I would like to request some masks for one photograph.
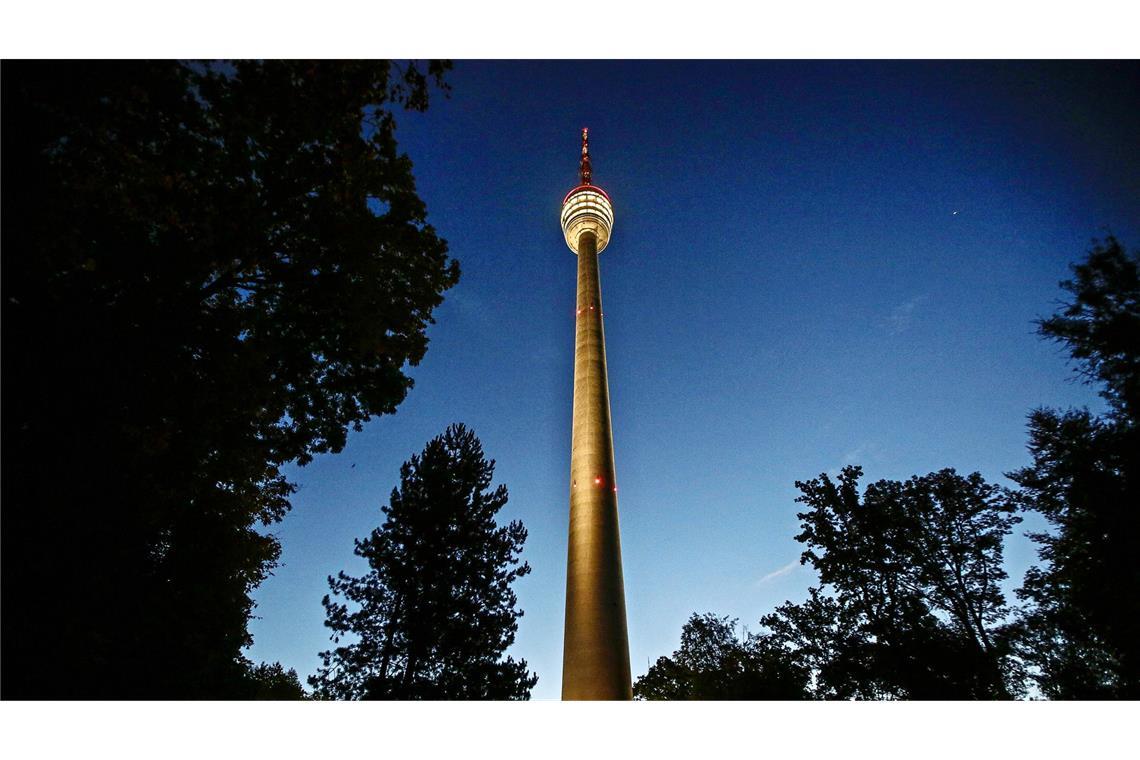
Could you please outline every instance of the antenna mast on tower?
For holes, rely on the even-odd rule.
[[[588,148],[588,128],[582,128],[582,143],[580,167],[580,184],[585,185],[590,185],[592,173]]]

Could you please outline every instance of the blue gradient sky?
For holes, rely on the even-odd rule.
[[[558,230],[559,203],[576,178],[579,127],[590,126],[595,179],[614,199],[617,223],[601,263],[632,664],[635,678],[657,657],[675,650],[683,622],[693,611],[733,615],[750,627],[784,599],[801,600],[815,577],[800,565],[794,482],[856,462],[870,479],[903,478],[949,466],[1005,483],[1001,473],[1026,464],[1025,416],[1033,406],[1101,405],[1092,390],[1074,383],[1060,349],[1035,337],[1032,321],[1054,311],[1068,263],[1082,257],[1090,238],[1112,231],[1129,247],[1140,245],[1140,165],[1135,116],[1140,110],[1140,68],[1135,63],[691,62],[460,62],[450,77],[452,96],[435,99],[427,114],[402,114],[397,139],[410,156],[431,221],[462,265],[463,277],[438,312],[426,359],[410,372],[417,384],[396,415],[371,421],[342,452],[290,472],[299,486],[292,513],[273,530],[283,542],[282,567],[256,593],[253,656],[313,673],[329,644],[321,603],[329,574],[364,571],[352,542],[377,526],[402,462],[453,421],[474,427],[512,496],[502,519],[522,519],[531,534],[524,554],[534,571],[516,585],[524,616],[513,652],[540,674],[535,698],[559,697],[568,499],[575,263]],[[1034,555],[1023,538],[1006,547],[1014,587]]]

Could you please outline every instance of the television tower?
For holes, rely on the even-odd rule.
[[[580,183],[567,194],[562,204],[561,223],[567,245],[578,255],[571,467],[570,512],[562,694],[564,700],[631,700],[632,695],[618,517],[617,496],[604,339],[598,256],[608,244],[614,216],[611,202],[604,190],[593,184],[586,129],[582,130]]]

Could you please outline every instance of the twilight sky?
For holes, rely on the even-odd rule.
[[[534,572],[515,585],[524,615],[513,652],[540,675],[534,698],[559,698],[568,510],[575,264],[558,227],[559,204],[576,179],[580,127],[589,126],[595,180],[614,200],[616,224],[601,269],[633,678],[678,645],[681,626],[693,611],[732,615],[748,627],[785,600],[801,601],[815,576],[800,565],[794,482],[853,463],[864,466],[864,483],[952,467],[1007,484],[1001,473],[1026,464],[1025,415],[1035,406],[1101,405],[1092,390],[1074,383],[1061,350],[1035,336],[1032,321],[1055,310],[1069,263],[1083,257],[1090,238],[1112,232],[1129,248],[1140,247],[1140,154],[1135,114],[1140,112],[1140,67],[1137,63],[905,62],[456,62],[451,98],[436,97],[427,113],[399,115],[398,140],[413,161],[419,192],[464,274],[437,313],[426,359],[409,372],[417,384],[396,415],[371,421],[341,453],[290,471],[299,488],[291,514],[272,530],[282,539],[282,566],[258,591],[252,658],[294,666],[304,680],[330,645],[320,602],[329,574],[364,572],[352,543],[378,525],[401,463],[453,421],[474,428],[512,496],[500,519],[521,519],[530,532],[524,555]],[[1006,545],[1011,589],[1034,557],[1029,543],[1017,537]]]

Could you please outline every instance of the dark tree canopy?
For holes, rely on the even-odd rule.
[[[1140,595],[1134,591],[1140,587],[1140,272],[1140,259],[1111,238],[1094,246],[1085,262],[1073,267],[1075,278],[1060,285],[1074,297],[1058,314],[1039,323],[1040,334],[1063,344],[1077,363],[1081,376],[1097,385],[1110,406],[1107,414],[1097,417],[1085,409],[1064,411],[1036,409],[1029,419],[1031,465],[1008,475],[1021,486],[1018,496],[1023,508],[1043,514],[1051,530],[1031,535],[1040,545],[1042,566],[1031,568],[1018,595],[1026,603],[1019,648],[1043,694],[1053,698],[1140,698]]]
[[[682,628],[680,648],[670,657],[661,657],[634,685],[634,698],[648,700],[737,700],[802,699],[808,695],[809,671],[770,646],[764,637],[746,634],[737,637],[735,620],[707,613],[703,615],[693,614]]]
[[[355,553],[368,561],[370,572],[359,578],[342,573],[329,580],[332,591],[349,604],[325,598],[326,624],[333,632],[333,643],[349,642],[322,654],[323,666],[310,681],[320,699],[527,699],[538,677],[527,672],[527,662],[503,656],[514,640],[522,610],[517,610],[513,582],[531,571],[528,563],[518,563],[527,532],[518,520],[498,526],[494,517],[509,499],[505,485],[490,490],[495,461],[485,459],[480,442],[473,432],[459,424],[453,425],[402,466],[400,487],[392,492],[389,504],[381,508],[386,521],[367,538],[357,541]]]
[[[1011,659],[1006,607],[1000,584],[1007,577],[1002,565],[1003,539],[1020,519],[1012,514],[1016,509],[1005,490],[985,482],[977,473],[964,477],[948,469],[903,481],[882,480],[868,485],[860,498],[858,487],[860,467],[845,467],[835,482],[827,475],[797,484],[807,511],[799,514],[804,530],[796,539],[807,545],[802,560],[813,564],[828,595],[815,588],[803,605],[787,604],[761,621],[772,633],[773,639],[797,661],[816,672],[818,696],[834,698],[968,699],[975,698],[1008,698],[1017,692],[1016,663]]]
[[[1102,242],[1094,242],[1086,261],[1072,266],[1074,277],[1059,284],[1073,296],[1059,313],[1038,322],[1039,334],[1063,345],[1077,363],[1080,374],[1088,381],[1098,385],[1102,396],[1110,403],[1113,419],[1130,420],[1134,425],[1140,418],[1140,256],[1135,252],[1129,254],[1113,236]]]
[[[249,699],[282,701],[287,700],[301,700],[307,698],[296,671],[291,668],[287,670],[277,662],[271,664],[263,663],[249,669],[249,681],[252,688],[244,697]]]
[[[875,644],[866,630],[863,618],[853,606],[842,604],[817,588],[810,588],[808,600],[799,604],[787,602],[760,620],[770,645],[790,663],[805,669],[813,675],[810,695],[817,699],[876,699],[886,693],[875,657]]]
[[[383,62],[244,62],[216,65],[163,62],[4,63],[3,72],[3,450],[3,695],[38,697],[222,697],[242,692],[249,675],[240,649],[249,643],[250,592],[272,570],[280,552],[276,538],[257,529],[283,517],[293,488],[279,468],[342,448],[349,428],[396,409],[412,385],[403,368],[423,358],[433,310],[458,277],[458,268],[426,219],[407,158],[396,149],[392,108],[427,106],[427,79],[414,66],[402,71]],[[428,73],[438,80],[445,66],[433,63]]]
[[[964,477],[949,469],[901,481],[880,480],[859,493],[860,467],[845,467],[835,481],[825,473],[815,480],[796,483],[807,511],[800,513],[803,531],[795,538],[807,547],[800,561],[814,565],[822,584],[802,604],[786,603],[760,620],[762,631],[737,639],[732,621],[709,614],[691,617],[682,633],[682,647],[670,657],[661,657],[635,685],[635,696],[646,699],[998,699],[1019,695],[1022,679],[1011,641],[1013,629],[1000,585],[1007,576],[1002,566],[1003,539],[1020,519],[1009,493],[974,474]]]

